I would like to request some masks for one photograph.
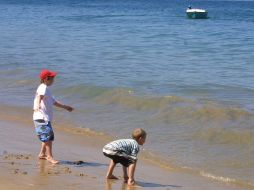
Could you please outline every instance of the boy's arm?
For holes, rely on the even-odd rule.
[[[37,99],[37,101],[36,106],[38,106],[34,108],[34,111],[39,111],[40,109],[40,103],[41,101],[44,97],[44,95],[39,95]]]
[[[73,111],[74,108],[73,108],[70,106],[59,103],[61,102],[55,101],[54,105],[57,107],[65,109],[70,112]]]
[[[134,177],[135,170],[137,161],[136,160],[133,164],[129,165],[128,170],[128,178],[129,176],[128,181],[128,185],[134,185],[135,184]]]
[[[137,160],[137,155],[139,152],[139,147],[135,147],[135,149],[134,147],[131,153],[131,157],[136,160]]]

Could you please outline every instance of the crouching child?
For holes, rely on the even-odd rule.
[[[135,184],[134,175],[137,162],[137,153],[138,155],[140,149],[138,145],[142,145],[145,143],[147,134],[146,133],[143,129],[139,128],[136,128],[132,133],[132,139],[120,139],[109,143],[104,146],[103,150],[103,154],[107,157],[111,159],[107,173],[106,178],[109,179],[118,179],[117,177],[113,175],[113,171],[117,163],[121,164],[123,168],[123,175],[125,182],[129,185],[133,185]]]

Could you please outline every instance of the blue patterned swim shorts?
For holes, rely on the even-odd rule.
[[[53,141],[54,141],[54,133],[50,122],[42,120],[35,120],[34,123],[35,127],[35,131],[40,141],[44,142]]]

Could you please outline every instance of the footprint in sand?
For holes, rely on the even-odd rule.
[[[18,174],[27,175],[28,173],[29,172],[23,171],[22,171],[19,169],[15,169],[14,172],[14,174]]]
[[[15,169],[14,172],[14,174],[19,174],[19,169]]]
[[[3,158],[6,160],[8,160],[19,159],[17,160],[23,159],[27,160],[31,158],[32,156],[28,154],[29,155],[19,154],[5,154]]]
[[[65,167],[64,169],[64,173],[72,173],[71,169],[69,167]]]

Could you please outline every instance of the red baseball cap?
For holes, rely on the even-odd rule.
[[[41,71],[40,75],[40,79],[43,80],[47,78],[48,77],[54,77],[58,74],[57,73],[49,70],[45,70],[45,69]]]

